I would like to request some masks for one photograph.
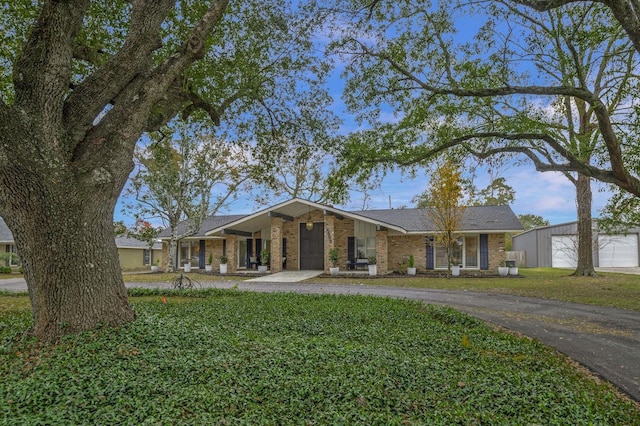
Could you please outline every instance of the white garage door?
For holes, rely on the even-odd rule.
[[[602,235],[598,236],[599,264],[600,267],[638,267],[638,234],[630,234],[628,235]]]
[[[574,236],[552,236],[552,267],[557,268],[575,268],[577,265],[577,238]]]

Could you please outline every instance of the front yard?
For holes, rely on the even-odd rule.
[[[261,294],[228,290],[176,291],[171,290],[130,290],[137,318],[133,324],[117,329],[102,329],[64,338],[58,345],[44,346],[31,341],[25,333],[30,323],[29,308],[13,309],[0,315],[0,424],[437,424],[640,424],[640,413],[634,404],[618,396],[611,387],[594,381],[557,352],[534,341],[498,331],[479,321],[450,309],[409,301],[357,296],[314,296],[291,294]],[[0,295],[0,304],[26,296]]]

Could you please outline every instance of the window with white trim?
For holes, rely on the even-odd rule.
[[[185,263],[190,263],[193,268],[199,268],[199,241],[195,240],[180,241],[179,259],[179,263],[180,267],[184,267]]]
[[[14,267],[20,266],[20,262],[17,250],[17,246],[15,245],[9,245],[9,252],[14,254],[10,258],[9,262],[9,266],[16,266]]]
[[[456,265],[460,265],[464,268],[471,269],[479,269],[479,235],[471,235],[469,236],[460,237],[457,242],[453,244],[452,251],[452,264]],[[437,269],[447,269],[447,260],[446,247],[439,245],[434,245],[435,267]]]
[[[356,238],[356,248],[357,258],[364,259],[371,257],[376,256],[376,237],[370,237],[368,238]]]

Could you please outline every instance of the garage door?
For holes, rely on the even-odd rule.
[[[552,236],[552,267],[557,268],[575,268],[577,265],[577,238],[574,236]]]
[[[599,264],[600,267],[638,267],[638,234],[631,234],[629,235],[602,235],[598,236]]]

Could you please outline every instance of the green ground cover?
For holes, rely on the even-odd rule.
[[[586,377],[567,360],[538,342],[497,331],[479,321],[448,308],[423,305],[417,302],[373,297],[250,293],[228,290],[177,292],[166,290],[131,290],[131,297],[137,316],[136,322],[118,329],[102,329],[64,338],[58,345],[39,345],[26,337],[31,318],[28,309],[0,313],[0,424],[451,424],[640,424],[640,411],[630,402],[620,398],[611,388]],[[0,295],[3,300],[14,296]]]

